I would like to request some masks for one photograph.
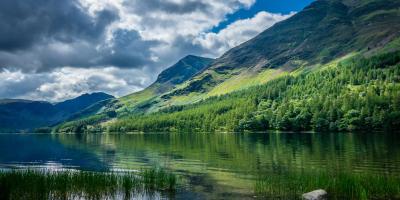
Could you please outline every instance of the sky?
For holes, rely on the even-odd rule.
[[[159,73],[188,54],[217,58],[230,49],[250,39],[276,23],[286,19],[310,4],[313,0],[0,0],[0,98],[11,98],[41,100],[56,102],[75,97],[85,93],[98,92],[102,91],[119,97],[144,89],[154,81]]]

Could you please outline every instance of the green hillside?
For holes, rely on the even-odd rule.
[[[198,103],[184,106],[173,106],[155,113],[146,115],[132,115],[109,123],[102,127],[96,127],[103,131],[192,131],[241,131],[245,130],[260,131],[271,129],[299,131],[314,130],[346,131],[359,130],[399,130],[400,124],[398,120],[400,116],[400,50],[367,58],[360,54],[333,64],[329,64],[315,71],[286,75],[259,86],[252,87],[246,90],[216,97],[212,97]],[[80,121],[67,123],[60,127],[59,131],[70,131],[78,126],[86,130],[86,126],[94,121]]]
[[[164,93],[172,90],[175,86],[184,82],[190,79],[195,75],[209,66],[213,59],[190,55],[181,59],[177,63],[163,71],[158,77],[156,81],[151,85],[145,89],[136,93],[120,98],[120,102],[123,104],[123,108],[118,111],[121,113],[133,113],[142,111],[146,111],[147,107],[147,103],[156,100],[158,96]]]
[[[221,130],[231,131],[242,130],[264,130],[268,129],[289,130],[356,130],[368,127],[379,130],[392,128],[398,126],[393,120],[398,114],[399,87],[398,83],[400,39],[400,2],[396,0],[318,0],[292,17],[275,25],[249,41],[232,49],[214,61],[209,66],[185,81],[174,82],[168,89],[160,91],[157,82],[144,91],[120,99],[124,104],[118,111],[118,117],[114,118],[104,113],[77,121],[67,123],[59,127],[59,131],[93,130],[102,131],[163,131],[186,130],[210,131]],[[359,127],[361,124],[370,124],[370,126]]]
[[[297,76],[289,75],[271,81],[264,85],[216,98],[212,98],[194,105],[170,108],[158,113],[142,117],[132,117],[124,118],[110,125],[110,131],[171,131],[175,130],[188,131],[195,129],[202,131],[224,130],[229,131],[247,130],[258,131],[270,129],[299,131],[314,130],[348,131],[357,130],[381,130],[386,129],[399,130],[400,124],[398,120],[400,116],[400,52],[396,52],[365,59],[358,56],[341,62],[336,66],[310,73],[304,73]]]

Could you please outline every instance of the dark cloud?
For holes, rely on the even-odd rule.
[[[93,67],[114,66],[124,68],[137,68],[152,64],[150,48],[159,43],[152,41],[143,41],[137,31],[133,30],[128,31],[117,29],[112,32],[113,36],[112,42],[107,42],[106,37],[106,31],[108,26],[113,22],[118,19],[118,12],[111,9],[98,11],[93,17],[75,0],[60,1],[58,0],[1,0],[0,5],[0,55],[0,68],[8,68],[19,69],[25,72],[42,72],[51,71],[59,67],[69,66],[82,68]]]
[[[160,42],[152,41],[144,41],[140,36],[136,30],[124,30],[118,29],[112,33],[112,41],[109,43],[103,43],[103,41],[93,42],[82,40],[66,45],[63,43],[51,43],[45,46],[38,46],[35,50],[41,63],[42,69],[46,70],[54,68],[54,66],[69,66],[85,68],[90,67],[96,67],[113,66],[121,68],[140,68],[146,65],[150,65],[154,62],[151,59],[150,47],[157,45]]]
[[[73,42],[77,39],[95,40],[103,34],[105,27],[119,17],[111,10],[105,10],[98,12],[94,18],[80,8],[79,3],[75,0],[60,1],[58,0],[2,0],[0,3],[0,26],[2,31],[0,33],[0,50],[7,51],[14,51],[28,48],[35,44],[49,40],[55,40],[67,43]]]
[[[44,75],[40,74],[34,74],[26,76],[21,73],[9,71],[0,71],[0,79],[1,77],[0,86],[0,97],[3,98],[13,98],[21,96],[33,91],[34,91],[41,85],[47,82],[48,81],[48,77]]]
[[[182,14],[191,13],[196,11],[207,12],[210,10],[210,5],[203,2],[194,0],[194,1],[191,0],[178,3],[162,0],[135,0],[133,1],[126,1],[125,4],[126,5],[134,11],[132,12],[143,14],[149,11],[149,10],[154,11],[160,11],[168,13]]]
[[[174,54],[179,55],[204,55],[208,53],[210,51],[209,50],[200,45],[193,42],[196,39],[193,37],[189,37],[177,36],[173,42],[171,46],[172,46],[175,52],[174,53]]]
[[[113,33],[113,40],[111,48],[104,48],[100,62],[100,64],[107,65],[123,67],[142,66],[152,64],[153,62],[151,59],[151,53],[149,50],[150,47],[160,44],[160,42],[154,41],[143,41],[141,37],[137,31],[131,30],[123,30],[119,29]]]

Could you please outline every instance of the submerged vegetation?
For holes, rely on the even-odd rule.
[[[329,196],[329,199],[355,199],[359,200],[376,199],[400,199],[400,177],[391,175],[378,175],[370,174],[346,173],[339,170],[338,171],[324,172],[291,172],[272,174],[259,177],[255,184],[255,193],[260,196],[275,199],[301,199],[301,194],[321,188],[326,190]]]
[[[133,115],[121,118],[104,126],[91,126],[104,119],[99,115],[85,119],[66,123],[57,128],[57,131],[62,132],[108,131],[112,132],[133,131],[264,131],[269,129],[291,131],[306,131],[310,130],[321,131],[388,130],[400,130],[399,120],[400,116],[400,52],[398,51],[367,58],[362,56],[357,56],[345,60],[334,66],[327,66],[318,70],[283,76],[259,86],[217,97],[212,97],[194,104],[181,106],[173,106],[152,114]]]
[[[114,172],[107,173],[103,172],[64,171],[38,171],[28,170],[0,171],[0,199],[90,199],[121,198],[130,199],[136,195],[153,195],[157,192],[163,192],[173,194],[176,188],[177,182],[177,177],[173,174],[161,169],[147,169],[137,173],[129,172],[122,172],[118,173]]]

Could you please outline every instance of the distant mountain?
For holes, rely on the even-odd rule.
[[[0,100],[0,131],[5,132],[13,132],[18,130],[22,130],[26,129],[39,127],[48,125],[54,122],[50,117],[56,115],[57,111],[51,103],[47,102],[34,101],[20,100]]]
[[[58,110],[63,111],[63,114],[64,112],[66,116],[68,116],[84,109],[98,102],[108,99],[114,99],[115,97],[106,93],[98,92],[99,93],[85,94],[84,94],[76,98],[68,100],[58,103],[54,105],[55,109]]]
[[[5,132],[23,131],[24,130],[31,131],[36,128],[48,126],[61,122],[67,119],[72,115],[98,102],[114,98],[113,96],[103,93],[94,93],[92,94],[85,94],[76,98],[62,102],[54,104],[48,102],[42,101],[19,100],[15,99],[6,99],[0,100],[0,131]]]

